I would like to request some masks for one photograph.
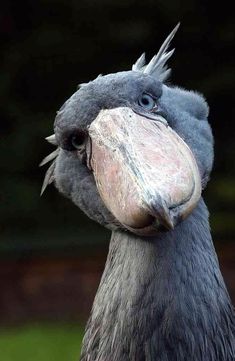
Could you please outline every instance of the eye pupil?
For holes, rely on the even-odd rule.
[[[84,142],[86,137],[86,133],[83,131],[77,131],[76,133],[71,136],[71,144],[73,147],[73,148],[77,149],[81,147],[82,146]]]
[[[146,98],[145,94],[143,97],[142,95],[142,104],[145,105],[149,105],[149,100],[147,96]]]
[[[151,111],[152,110],[156,107],[156,105],[155,101],[151,95],[145,93],[143,94],[142,94],[138,101],[138,103],[139,105],[147,110]]]

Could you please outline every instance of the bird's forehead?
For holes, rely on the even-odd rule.
[[[161,96],[162,92],[162,83],[150,76],[136,71],[126,71],[97,77],[96,79],[80,86],[80,89],[69,98],[60,109],[55,120],[55,131],[57,132],[71,125],[83,127],[90,123],[98,114],[101,109],[110,109],[121,106],[126,106],[136,101],[143,92],[147,92],[152,94],[157,98]]]
[[[97,77],[95,80],[81,86],[81,93],[91,93],[95,95],[99,96],[99,94],[106,95],[123,95],[129,96],[132,94],[138,93],[144,90],[148,90],[153,92],[156,96],[160,96],[162,87],[162,83],[157,80],[151,76],[135,71],[124,71]]]

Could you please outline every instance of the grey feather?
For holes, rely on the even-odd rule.
[[[137,60],[135,64],[133,64],[132,69],[134,71],[140,71],[145,64],[145,53],[143,53]]]
[[[79,89],[83,87],[84,86],[88,85],[88,81],[87,83],[81,83],[77,85],[77,89]],[[99,74],[96,78],[97,79],[103,76],[103,74]]]
[[[177,25],[169,35],[164,42],[160,48],[157,54],[151,59],[149,63],[145,65],[145,54],[142,54],[141,56],[132,67],[132,70],[137,71],[157,77],[160,81],[164,82],[169,77],[171,70],[172,69],[168,69],[166,64],[169,58],[173,55],[174,51],[174,49],[168,52],[167,51],[171,41],[176,33],[180,25],[180,23],[177,24]]]
[[[50,166],[46,172],[43,183],[41,190],[40,196],[42,196],[42,195],[49,184],[51,184],[54,180],[54,176],[55,164],[56,162],[54,161]]]
[[[56,146],[57,144],[56,137],[55,139],[55,134],[52,134],[52,135],[45,138],[49,143]]]
[[[46,164],[56,158],[59,153],[59,146],[58,148],[43,159],[39,165],[40,167]]]
[[[162,71],[166,65],[165,65],[167,61],[172,55],[174,53],[175,49],[172,49],[171,51],[164,53],[158,61],[156,59],[157,56],[152,58],[152,59],[149,64],[145,67],[143,72],[149,74],[153,75],[155,71],[161,72],[160,71],[160,70]]]
[[[50,166],[46,172],[41,190],[40,196],[43,194],[47,186],[53,182],[54,180],[54,174],[56,159],[60,151],[60,149],[58,146],[56,150],[55,150],[43,159],[39,165],[39,167],[40,167],[50,162],[50,161],[54,161],[53,162]],[[54,145],[57,145],[55,134],[52,135],[45,138],[48,142]]]
[[[81,83],[77,85],[77,89],[79,89],[84,86],[88,84],[89,83]]]

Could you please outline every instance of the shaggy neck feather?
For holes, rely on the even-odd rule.
[[[110,248],[105,268],[95,300],[84,338],[81,361],[177,361],[230,361],[235,360],[233,310],[219,268],[217,259],[210,235],[208,221],[208,212],[202,199],[192,215],[170,232],[162,233],[153,238],[142,238],[122,232],[113,232],[110,244]]]

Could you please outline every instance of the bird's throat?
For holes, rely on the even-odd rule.
[[[84,339],[81,361],[92,361],[151,361],[174,360],[185,361],[190,354],[190,361],[228,361],[234,359],[229,357],[234,351],[232,343],[232,330],[234,326],[231,319],[232,311],[229,299],[219,268],[217,259],[209,232],[208,215],[202,199],[197,208],[189,218],[183,222],[173,231],[160,234],[154,238],[142,238],[122,232],[113,232],[110,244],[110,248],[105,268],[98,291],[96,296]],[[207,353],[209,358],[204,358]]]

